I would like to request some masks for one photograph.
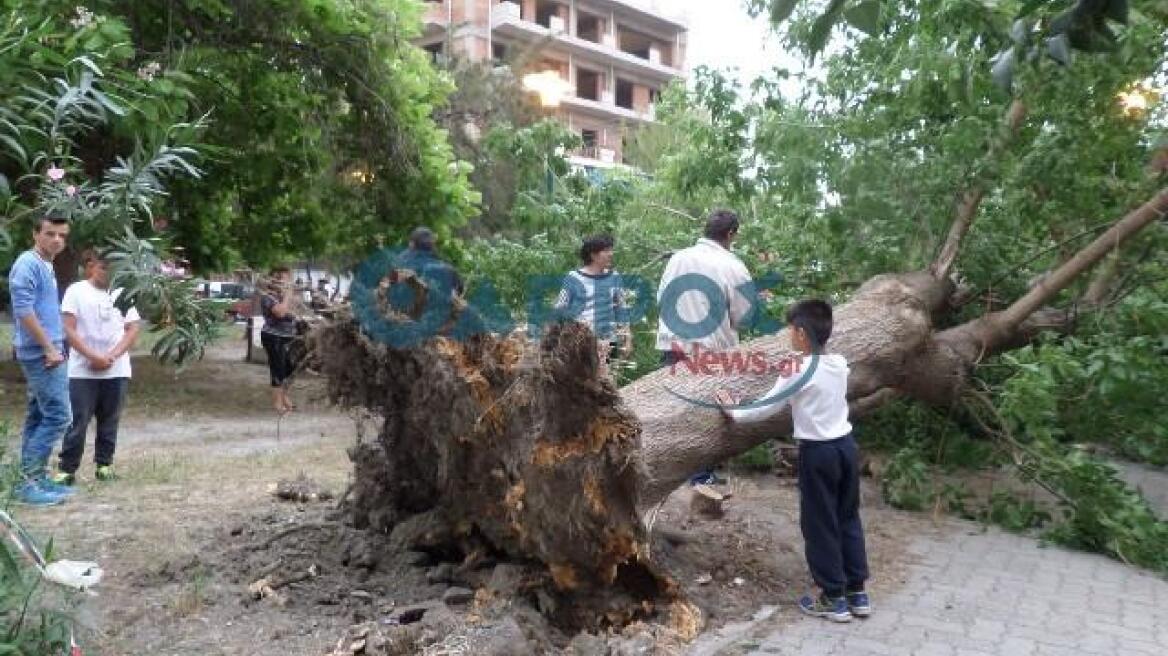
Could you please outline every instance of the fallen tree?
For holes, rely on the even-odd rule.
[[[838,98],[839,109],[793,107],[779,99],[758,111],[756,155],[775,170],[759,169],[772,186],[757,205],[787,201],[819,220],[824,213],[855,232],[832,244],[847,249],[879,229],[866,230],[864,212],[918,220],[876,224],[924,234],[931,255],[905,258],[915,270],[871,276],[835,310],[835,331],[828,347],[851,362],[848,397],[856,418],[900,396],[945,408],[961,407],[973,370],[988,357],[1030,343],[1044,330],[1069,331],[1082,314],[1105,308],[1125,292],[1116,257],[1074,298],[1074,282],[1168,212],[1168,189],[1162,189],[1104,230],[1077,252],[1068,249],[1082,215],[1112,213],[1135,204],[1131,194],[1153,184],[1133,170],[1117,185],[1117,164],[1146,151],[1136,129],[1112,116],[1114,97],[1136,77],[1162,68],[1161,54],[1130,60],[1131,71],[1082,70],[1082,77],[1012,95],[1000,121],[985,113],[1002,98],[971,69],[941,71],[964,81],[947,89],[927,62],[981,59],[987,16],[972,13],[958,26],[953,15],[910,2],[902,11],[889,12],[881,44],[836,60],[838,78],[821,84],[820,95]],[[683,635],[698,626],[697,614],[649,555],[649,526],[656,507],[692,473],[792,431],[788,412],[762,424],[729,428],[708,404],[719,387],[756,399],[774,382],[774,372],[743,371],[717,355],[650,373],[619,391],[599,377],[592,336],[574,323],[552,327],[539,344],[486,334],[461,340],[439,337],[412,348],[396,348],[368,336],[351,318],[325,327],[313,335],[314,352],[336,402],[374,412],[378,433],[354,447],[355,483],[346,504],[356,525],[387,533],[396,547],[416,549],[469,564],[492,557],[523,561],[544,572],[553,603],[540,605],[561,626],[581,629],[617,625],[664,611]],[[725,85],[706,73],[697,84],[714,97],[707,107],[670,108],[678,133],[658,177],[686,198],[712,187],[718,202],[750,192],[737,168],[750,119],[732,109]],[[979,218],[1030,230],[1026,246],[1059,248],[1053,267],[1010,301],[975,296],[957,276]],[[774,363],[790,355],[788,335],[781,332],[743,344],[747,359]],[[1048,37],[1042,23],[1014,24],[1008,61]],[[1162,45],[1162,35],[1142,23],[1128,33],[1133,42]],[[427,289],[411,276],[395,276],[415,286],[417,304],[398,321],[416,321]],[[1082,195],[1056,199],[1059,186],[1090,192],[1108,202],[1084,207]],[[922,206],[920,192],[954,192],[951,219],[942,200]],[[869,203],[876,187],[887,189],[885,205]],[[970,318],[972,298],[986,301],[985,312]],[[1081,113],[1064,114],[1072,98],[1084,100]],[[1090,140],[1107,126],[1116,138]],[[786,170],[788,161],[821,165]],[[982,281],[1010,273],[980,271]],[[824,189],[839,195],[839,204],[824,199]],[[997,188],[1008,177],[1019,189]],[[1066,151],[1074,136],[1083,150]],[[936,57],[918,55],[926,44]]]
[[[768,439],[791,435],[788,412],[762,424],[727,431],[717,411],[678,398],[711,399],[716,388],[726,388],[755,399],[773,383],[773,375],[710,375],[687,365],[659,370],[618,391],[599,376],[589,329],[572,323],[553,326],[535,348],[522,339],[485,334],[458,341],[440,336],[414,348],[398,349],[365,336],[355,319],[326,325],[312,336],[314,354],[337,403],[373,411],[382,421],[377,436],[354,447],[355,483],[348,501],[356,525],[390,534],[395,545],[462,561],[501,557],[546,567],[549,586],[558,595],[553,618],[562,626],[580,628],[622,624],[667,608],[678,626],[695,626],[695,611],[678,596],[676,584],[649,559],[645,514],[697,469],[741,453]],[[943,330],[935,329],[952,306],[955,289],[949,278],[926,272],[880,275],[868,281],[837,312],[831,349],[847,356],[853,367],[848,389],[854,416],[861,416],[900,394],[935,405],[952,405],[961,398],[969,372],[985,357],[1027,343],[1042,330],[1069,328],[1076,312],[1046,308],[1046,304],[1111,251],[1168,213],[1168,188],[1112,226],[1007,308]],[[744,344],[743,348],[778,359],[790,349],[785,331]]]

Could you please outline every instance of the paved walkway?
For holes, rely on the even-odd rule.
[[[880,655],[911,656],[1005,656],[1168,655],[1168,579],[1098,555],[1039,545],[1035,539],[952,519],[933,534],[914,539],[909,548],[903,587],[883,597],[874,589],[872,618],[843,625],[800,616],[789,601],[773,619],[763,612],[759,620],[724,629],[695,643],[690,656],[726,655],[857,656]],[[1117,462],[1123,478],[1140,489],[1161,518],[1168,518],[1168,470]]]
[[[751,640],[753,649],[734,648],[726,653],[866,656],[870,654],[915,656],[1050,655],[1067,656],[1115,654],[1161,656],[1168,652],[1168,580],[1103,557],[1051,547],[1040,549],[1035,540],[956,521],[947,535],[917,540],[910,549],[915,564],[909,568],[907,585],[885,598],[874,597],[875,614],[868,620],[839,625],[803,617],[759,640]]]
[[[1168,468],[1163,468],[1122,461],[1115,461],[1111,463],[1117,468],[1120,477],[1133,487],[1137,488],[1162,520],[1168,520]]]

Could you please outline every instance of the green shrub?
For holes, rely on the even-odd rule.
[[[13,545],[6,534],[0,534],[0,654],[9,654],[34,656],[64,654],[69,649],[70,620],[62,608],[51,607],[46,602],[44,584],[37,570]],[[10,426],[5,422],[0,422],[0,468],[3,474],[0,478],[0,496],[8,513],[12,514],[11,504],[13,485],[16,479],[16,467],[6,459],[5,446],[10,443]],[[47,557],[51,550],[51,544],[44,549]]]

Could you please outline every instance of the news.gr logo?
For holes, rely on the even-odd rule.
[[[440,334],[456,341],[487,333],[510,334],[519,324],[502,301],[490,279],[480,283],[465,296],[467,307],[455,316],[453,294],[457,278],[450,266],[430,253],[396,247],[379,250],[356,267],[349,295],[354,316],[369,337],[398,350],[415,347]],[[714,333],[725,320],[729,303],[719,284],[705,275],[690,273],[674,279],[660,294],[659,318],[675,337],[690,343]],[[569,302],[565,307],[556,307],[554,300],[561,290],[567,289],[569,299],[582,299],[587,295],[582,283],[570,275],[530,275],[525,286],[527,335],[538,341],[544,326],[554,322],[577,319],[584,309],[581,301]],[[622,297],[631,297],[633,302],[616,304],[611,311],[598,311],[591,326],[595,335],[610,336],[618,325],[631,324],[647,317],[656,296],[655,285],[641,276],[620,274],[596,280],[593,292],[597,298],[611,298],[618,290]],[[764,335],[777,333],[783,325],[765,313],[757,290],[773,287],[782,281],[781,275],[773,272],[735,288],[752,305],[740,327]],[[819,361],[814,354],[798,381],[773,397],[740,403],[736,408],[753,408],[783,401],[807,384]],[[677,302],[689,291],[705,296],[708,310],[705,316],[693,322],[681,317]],[[413,285],[399,284],[398,272],[410,269],[426,286],[424,299]],[[717,404],[690,398],[669,388],[671,395],[694,405],[713,408]]]

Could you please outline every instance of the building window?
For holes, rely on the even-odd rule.
[[[584,148],[595,148],[599,143],[599,135],[598,131],[589,129],[583,129],[581,132],[581,136]]]
[[[577,37],[595,43],[601,43],[601,28],[602,20],[598,17],[582,13],[578,13],[577,22]]]
[[[560,15],[560,6],[557,2],[545,1],[539,1],[536,6],[536,11],[535,22],[546,28],[550,28],[552,17]]]
[[[438,61],[443,54],[444,48],[443,41],[425,45],[423,47],[430,55],[432,61]]]
[[[617,106],[627,109],[633,109],[633,90],[634,86],[632,82],[618,78],[616,85],[616,93],[615,102]]]
[[[595,101],[600,101],[600,90],[601,74],[597,72],[584,69],[578,67],[576,75],[576,94],[578,98]]]
[[[650,59],[650,51],[652,40],[645,35],[629,31],[621,30],[618,36],[619,49],[624,52],[646,60]]]
[[[497,42],[492,44],[492,58],[497,63],[501,63],[506,59],[507,53],[507,49],[505,45]]]

